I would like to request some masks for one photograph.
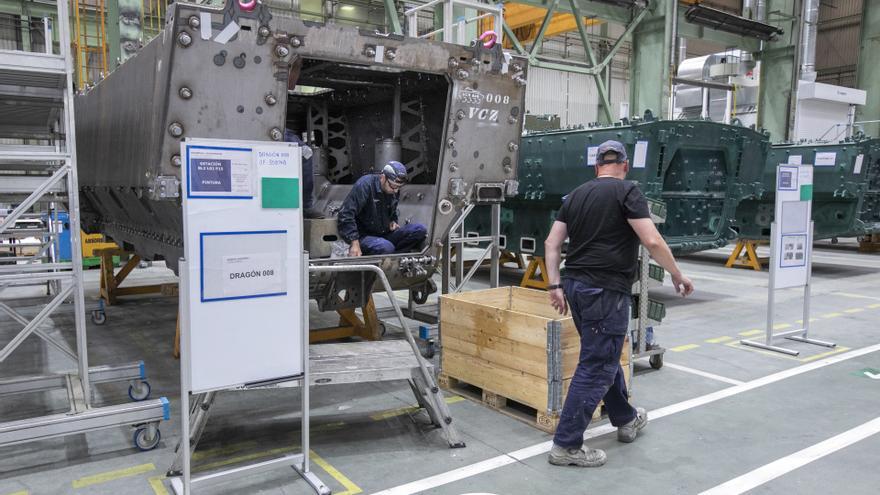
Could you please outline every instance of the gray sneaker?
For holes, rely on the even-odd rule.
[[[648,421],[647,413],[645,409],[640,407],[636,407],[637,415],[632,421],[618,428],[618,441],[626,443],[630,443],[635,440],[639,432],[647,425]]]
[[[604,465],[607,458],[605,452],[599,449],[595,449],[587,448],[587,450],[575,448],[564,448],[553,444],[548,458],[548,462],[553,465],[562,466],[597,467]]]

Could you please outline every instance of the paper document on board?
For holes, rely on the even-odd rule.
[[[223,256],[223,292],[226,297],[244,297],[280,293],[286,292],[286,271],[280,253],[255,253],[229,256]]]

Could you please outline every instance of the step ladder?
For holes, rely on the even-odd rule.
[[[45,53],[16,50],[0,50],[0,134],[0,138],[15,138],[21,144],[0,144],[0,202],[16,206],[0,220],[0,237],[13,238],[23,232],[15,232],[16,222],[24,218],[46,218],[48,233],[44,232],[35,255],[0,259],[0,313],[22,328],[10,339],[6,339],[9,320],[2,321],[4,330],[0,335],[0,398],[60,388],[67,391],[70,408],[67,412],[0,423],[0,446],[9,445],[125,425],[135,426],[135,445],[147,451],[159,443],[158,422],[169,417],[169,402],[164,398],[147,401],[150,391],[142,361],[116,367],[89,367],[87,348],[79,210],[73,101],[73,69],[68,2],[57,2],[57,16],[54,21],[59,37],[59,53],[54,53],[51,37],[47,40]],[[9,358],[31,336],[37,337],[73,362],[75,369],[65,373],[23,377],[6,377],[6,371],[16,368]],[[9,303],[18,286],[46,283],[50,286],[50,294],[33,316]],[[130,396],[135,403],[94,407],[92,383],[128,382]],[[43,326],[52,315],[72,308],[76,337],[75,349],[44,331]],[[66,208],[68,215],[72,261],[60,262],[55,254],[59,245],[57,213]]]

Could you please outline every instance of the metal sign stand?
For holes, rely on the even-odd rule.
[[[331,493],[328,487],[310,471],[309,453],[308,254],[302,250],[302,219],[300,178],[301,156],[299,148],[291,143],[280,143],[202,139],[185,139],[180,146],[184,159],[183,212],[186,260],[180,260],[181,392],[182,433],[176,460],[171,485],[177,495],[190,495],[193,485],[205,486],[229,478],[289,464],[319,495]],[[301,390],[301,451],[265,461],[193,476],[191,463],[193,451],[201,436],[218,392],[259,388],[290,381],[300,382]]]
[[[310,469],[309,449],[310,401],[308,346],[306,338],[301,350],[304,366],[302,375],[298,378],[285,377],[278,380],[286,382],[298,381],[301,389],[301,452],[291,454],[265,461],[193,477],[191,463],[193,454],[207,422],[209,411],[215,400],[218,391],[197,394],[191,407],[190,403],[191,387],[187,373],[183,372],[190,364],[190,353],[187,345],[182,345],[181,354],[181,379],[182,383],[181,404],[182,427],[181,441],[177,448],[177,460],[169,472],[171,486],[177,495],[191,494],[194,483],[203,486],[219,482],[223,478],[239,475],[249,475],[257,472],[276,468],[280,465],[289,465],[320,495],[329,495],[331,491]],[[182,316],[188,310],[185,295],[189,294],[189,280],[186,260],[180,260],[181,283],[182,287],[180,309]],[[232,390],[243,390],[273,385],[272,381],[249,384]],[[308,275],[301,278],[302,293],[307,299],[308,289]],[[308,253],[303,254],[303,273],[308,274]],[[302,312],[302,329],[308,328],[308,312]],[[182,321],[189,321],[182,317]]]
[[[740,344],[795,356],[800,355],[799,351],[789,349],[773,345],[774,341],[780,338],[827,347],[837,347],[834,343],[809,338],[813,233],[814,225],[811,220],[812,188],[812,165],[779,165],[777,172],[776,203],[775,221],[771,224],[771,239],[770,274],[768,292],[767,320],[764,341],[742,340]],[[775,292],[779,289],[803,286],[802,328],[778,333],[774,333],[774,323],[776,304]]]

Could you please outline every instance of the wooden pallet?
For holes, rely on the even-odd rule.
[[[858,251],[860,252],[867,253],[880,252],[880,234],[872,234],[859,239],[859,246]]]
[[[528,405],[456,378],[451,377],[445,373],[441,373],[438,378],[438,382],[441,388],[448,390],[468,399],[486,406],[500,413],[535,427],[548,433],[554,433],[559,421],[559,412],[551,412],[538,410]],[[606,414],[604,404],[600,404],[594,412],[591,422],[600,421]]]

